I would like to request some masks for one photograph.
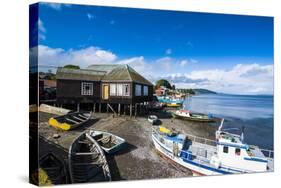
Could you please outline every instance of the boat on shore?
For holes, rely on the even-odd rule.
[[[34,179],[38,179],[38,185],[42,186],[45,185],[46,185],[67,184],[67,174],[65,166],[63,162],[56,156],[52,153],[49,153],[40,158],[39,163],[39,168],[37,174],[36,172],[37,177],[35,178],[34,176]]]
[[[94,139],[95,139],[102,149],[108,154],[112,154],[120,150],[124,145],[126,141],[122,138],[111,133],[102,131],[93,131],[93,130],[89,132],[89,135]]]
[[[168,107],[181,107],[183,105],[184,99],[180,98],[178,98],[170,96],[157,96],[157,97],[159,101],[159,102]]]
[[[192,121],[205,122],[212,122],[216,121],[216,118],[213,118],[211,114],[207,115],[206,114],[194,113],[188,110],[180,109],[182,110],[178,110],[174,112],[172,112],[173,117],[181,118],[184,119]]]
[[[157,120],[158,122],[158,117],[155,115],[149,115],[148,118],[148,123],[149,121],[152,125],[156,124]]]
[[[247,173],[262,172],[273,171],[273,165],[274,161],[273,156],[273,151],[260,149],[260,147],[248,145],[244,143],[243,133],[239,135],[229,133],[222,130],[223,120],[219,128],[216,132],[216,141],[203,138],[196,137],[192,135],[181,134],[162,127],[153,127],[152,136],[153,143],[157,151],[162,155],[176,163],[191,170],[194,174],[203,175],[213,175],[228,174]],[[199,142],[200,139],[203,142]]]
[[[80,136],[76,138],[72,144],[69,149],[69,169],[71,182],[73,183],[94,182],[111,181],[111,176],[108,164],[106,158],[102,149],[96,141],[92,137],[89,133],[84,132]]]
[[[59,129],[67,131],[78,127],[82,125],[88,121],[91,117],[91,113],[89,112],[74,112],[55,117],[50,118],[48,122],[51,126],[56,128]]]

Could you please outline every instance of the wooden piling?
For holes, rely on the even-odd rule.
[[[136,102],[135,107],[135,119],[137,115],[137,108],[138,104]]]
[[[132,104],[130,104],[130,117],[132,117]]]
[[[77,110],[79,113],[80,109],[80,103],[77,103]]]
[[[124,108],[124,112],[123,113],[125,117],[126,114],[126,107],[127,105],[125,103]]]
[[[120,116],[121,112],[121,104],[119,102],[118,107],[118,116]]]

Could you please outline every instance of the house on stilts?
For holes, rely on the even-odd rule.
[[[57,104],[61,106],[67,104],[76,105],[78,111],[80,108],[80,104],[87,104],[92,105],[92,109],[95,113],[97,111],[101,112],[105,108],[107,112],[112,111],[117,114],[126,113],[137,115],[138,112],[143,113],[147,106],[148,102],[152,101],[153,97],[153,84],[128,65],[124,64],[94,64],[84,69],[80,69],[58,68],[56,73],[57,87]]]

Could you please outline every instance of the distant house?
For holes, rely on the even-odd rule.
[[[112,105],[110,104],[126,105],[130,105],[130,111],[133,105],[142,105],[152,100],[153,96],[153,84],[150,82],[128,65],[120,64],[96,64],[90,66],[86,69],[78,69],[58,68],[56,73],[57,85],[57,102],[60,104],[74,104],[87,103],[101,106],[103,104]]]
[[[169,90],[170,89],[165,88],[167,87],[161,86],[159,88],[155,90],[155,94],[158,96],[166,95]]]

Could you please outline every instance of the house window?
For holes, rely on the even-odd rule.
[[[226,146],[223,147],[223,152],[226,153],[228,153],[228,147]]]
[[[81,87],[81,95],[89,95],[87,96],[92,95],[93,95],[93,83],[86,82],[82,82]]]
[[[148,96],[148,86],[144,86],[143,89],[143,94],[144,96]]]
[[[110,84],[110,96],[116,96],[117,95],[116,88],[116,84]]]
[[[123,96],[123,84],[117,84],[117,96]]]
[[[135,96],[141,96],[141,90],[142,86],[138,84],[136,84],[135,87]]]
[[[130,84],[110,84],[110,96],[130,96]]]
[[[130,85],[128,84],[123,84],[123,96],[130,96]]]
[[[239,156],[240,156],[241,150],[240,148],[236,148],[235,150],[235,154]]]

